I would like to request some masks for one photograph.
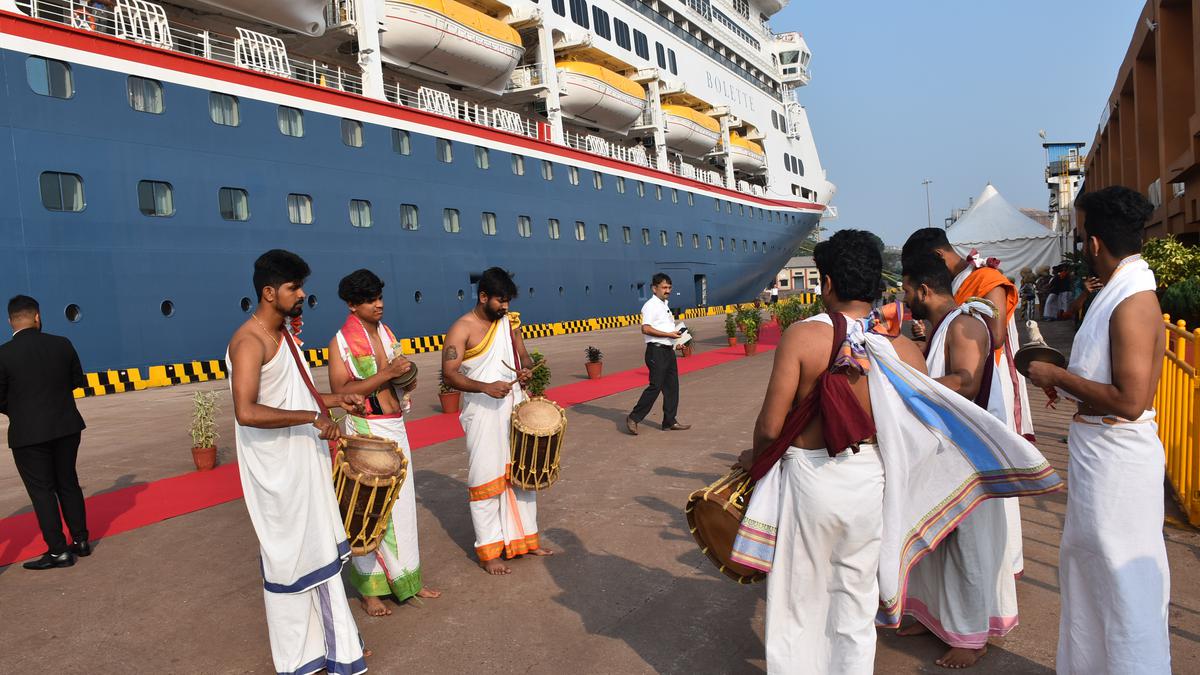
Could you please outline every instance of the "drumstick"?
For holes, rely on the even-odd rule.
[[[541,361],[536,364],[530,368],[531,372],[545,366],[545,361]],[[502,365],[514,372],[518,372],[517,370],[505,362],[501,361]]]

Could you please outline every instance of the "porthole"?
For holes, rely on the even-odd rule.
[[[465,297],[465,295],[464,290],[460,289],[459,289],[457,293],[457,297],[459,301],[462,301]]]
[[[173,302],[170,300],[164,300],[160,305],[160,310],[161,314],[165,317],[170,317],[174,315],[175,310]]]
[[[419,290],[414,293],[414,302],[419,303],[421,302],[422,298],[422,294]]]
[[[65,315],[68,321],[74,323],[79,321],[82,317],[81,308],[76,304],[68,304],[65,309]]]
[[[251,309],[253,305],[252,301],[247,297],[242,297],[240,301],[240,307],[242,311],[247,314]]]
[[[315,308],[318,303],[318,298],[314,293],[313,295],[309,295],[307,299],[307,303],[310,308]]]

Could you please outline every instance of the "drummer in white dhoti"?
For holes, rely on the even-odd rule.
[[[899,635],[913,635],[931,631],[951,648],[935,663],[946,668],[972,667],[986,652],[988,638],[1007,635],[1018,623],[1016,583],[1008,562],[1006,517],[1003,500],[987,500],[974,509],[940,545],[915,566],[909,578],[905,601],[905,613],[918,621],[898,631]],[[920,251],[903,258],[903,291],[914,320],[927,320],[933,328],[925,332],[930,335],[926,352],[926,363],[930,377],[988,411],[999,420],[1005,420],[1004,399],[994,375],[991,341],[987,320],[996,314],[996,308],[984,299],[972,299],[959,306],[951,290],[952,276],[940,258],[932,252]]]
[[[1045,363],[1032,363],[1028,378],[1038,387],[1053,387],[1079,405],[1069,430],[1069,487],[1066,517],[1060,549],[1059,580],[1062,604],[1056,665],[1058,673],[1074,675],[1155,674],[1171,672],[1168,629],[1169,573],[1162,530],[1164,513],[1164,450],[1158,437],[1153,403],[1164,356],[1165,340],[1154,275],[1140,255],[1145,225],[1154,208],[1141,194],[1123,187],[1110,187],[1080,196],[1074,205],[1083,216],[1080,232],[1085,259],[1104,285],[1091,304],[1075,337],[1067,370]]]
[[[348,306],[350,312],[344,324],[330,343],[329,381],[332,392],[366,396],[367,410],[365,415],[348,415],[344,421],[346,433],[375,435],[395,441],[408,461],[408,476],[402,485],[378,549],[371,553],[353,556],[349,578],[362,597],[363,608],[371,616],[392,614],[381,598],[392,594],[400,603],[412,597],[437,598],[442,593],[424,586],[419,553],[413,463],[404,420],[404,402],[391,381],[411,371],[412,365],[401,353],[401,345],[389,327],[382,322],[384,308],[382,280],[370,270],[360,269],[343,278],[338,287],[338,295]],[[415,379],[403,389],[406,395],[417,387]]]
[[[734,543],[733,561],[770,573],[767,581],[766,646],[769,672],[870,674],[874,668],[876,625],[897,626],[904,609],[903,590],[911,567],[954,528],[982,499],[1056,490],[1059,478],[1033,446],[982,409],[927,377],[921,350],[898,333],[904,309],[896,304],[871,312],[882,288],[882,260],[876,237],[864,231],[843,230],[813,249],[827,313],[790,326],[780,342],[754,435],[754,448],[740,459],[758,481]]]
[[[510,275],[502,268],[494,267],[483,272],[478,280],[477,306],[456,321],[448,331],[443,349],[442,372],[447,385],[464,392],[460,421],[465,432],[469,457],[468,484],[472,522],[475,530],[475,550],[481,567],[491,575],[508,574],[512,570],[500,560],[526,554],[541,556],[554,553],[540,545],[537,526],[536,493],[512,486],[508,479],[512,408],[525,398],[521,386],[531,377],[530,358],[519,332],[519,314],[509,311],[509,302],[517,296],[517,288]]]
[[[310,272],[308,265],[293,253],[274,249],[257,258],[253,281],[260,301],[255,312],[232,336],[226,356],[234,404],[237,454],[244,499],[259,543],[268,629],[275,671],[304,675],[321,671],[352,674],[366,672],[363,648],[339,575],[351,552],[334,493],[328,441],[339,438],[339,429],[324,410],[334,407],[362,413],[363,397],[352,394],[318,394],[295,340],[284,328],[285,317],[300,317],[306,297],[302,285]]]

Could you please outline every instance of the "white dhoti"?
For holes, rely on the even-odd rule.
[[[363,596],[385,596],[391,593],[400,602],[414,596],[423,588],[420,562],[414,482],[415,478],[410,447],[402,414],[365,417],[347,416],[347,427],[357,433],[384,437],[397,442],[408,462],[408,474],[399,492],[379,547],[372,553],[353,556],[351,560],[350,581]]]
[[[831,458],[826,450],[790,449],[784,456],[774,480],[765,479],[756,486],[755,496],[763,489],[778,490],[781,507],[773,569],[767,583],[766,652],[770,673],[799,673],[869,674],[873,671],[876,639],[874,621],[879,599],[878,572],[882,525],[884,470],[876,448],[864,445],[856,455],[849,450]]]
[[[327,444],[321,440],[315,428],[308,424],[278,429],[262,429],[234,424],[240,475],[246,506],[259,543],[268,629],[276,672],[305,674],[325,670],[332,673],[365,673],[361,641],[338,574],[351,553],[333,490],[331,460]],[[312,379],[307,364],[298,364],[291,338],[280,334],[283,344],[272,359],[261,368],[258,404],[285,410],[319,410],[304,378]],[[232,363],[226,358],[232,379]]]
[[[510,558],[539,548],[535,492],[515,487],[508,481],[512,408],[525,398],[519,384],[514,384],[511,393],[500,400],[483,393],[464,393],[460,421],[465,433],[469,459],[468,480],[471,516],[476,538],[475,549],[480,561],[492,560],[502,555]],[[515,380],[516,374],[504,364],[516,366],[509,316],[493,323],[483,341],[464,355],[462,371],[468,378],[484,383]]]
[[[915,566],[909,577],[904,608],[905,614],[914,617],[951,647],[982,649],[989,637],[1005,636],[1018,622],[1016,584],[1012,569],[1013,554],[1008,533],[1008,504],[1016,504],[1016,498],[987,500],[963,519],[941,543]],[[985,325],[995,308],[978,302],[970,302],[946,316],[930,338],[926,361],[930,378],[944,377],[947,363],[945,339],[951,323],[964,313],[972,313]],[[988,393],[987,410],[1000,421],[1006,421],[1006,400],[1001,391],[1001,381],[993,369],[991,379],[982,384]]]

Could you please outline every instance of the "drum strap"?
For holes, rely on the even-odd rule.
[[[845,372],[834,367],[847,333],[847,318],[839,312],[830,312],[834,332],[831,353],[828,366],[818,377],[813,389],[788,413],[779,436],[755,461],[750,471],[751,478],[758,481],[781,459],[790,446],[792,440],[809,426],[818,413],[823,417],[823,430],[829,455],[834,456],[848,448],[858,452],[857,443],[875,436],[875,423],[858,402],[851,388]]]
[[[290,335],[285,331],[281,331],[282,337],[287,344],[294,360],[309,391],[317,405],[319,411],[324,411],[326,408],[319,393],[311,379],[307,370],[304,366],[297,348]]]

